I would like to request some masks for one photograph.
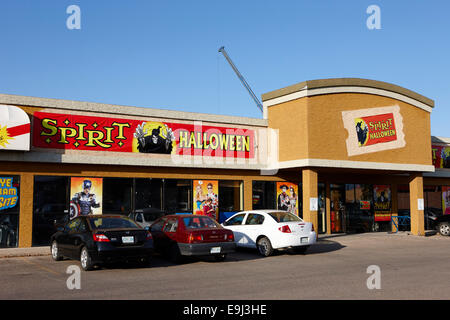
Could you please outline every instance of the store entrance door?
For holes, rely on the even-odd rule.
[[[346,232],[345,211],[345,185],[341,184],[331,184],[330,187],[331,213],[330,211],[331,221],[331,232],[334,233]]]

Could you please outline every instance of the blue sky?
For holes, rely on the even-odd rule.
[[[450,137],[450,84],[448,76],[450,69],[449,13],[450,5],[447,1],[393,1],[365,0],[271,1],[238,0],[220,1],[211,0],[171,1],[138,0],[122,1],[88,0],[1,0],[0,5],[0,93],[199,112],[252,117],[262,117],[260,112],[218,49],[223,45],[258,97],[264,93],[306,80],[340,77],[357,77],[385,81],[405,87],[435,100],[436,106],[431,117],[433,135]],[[66,27],[67,7],[74,4],[81,8],[81,30],[70,30]],[[374,4],[381,8],[381,30],[370,30],[366,27],[367,7]]]

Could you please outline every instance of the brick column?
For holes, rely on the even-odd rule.
[[[423,185],[423,178],[421,173],[415,173],[410,176],[409,188],[410,190],[410,201],[411,223],[411,230],[412,234],[416,235],[425,236],[424,227],[424,210],[419,210],[418,203],[419,205],[419,200],[424,206]]]
[[[314,226],[314,230],[318,233],[318,174],[316,170],[310,169],[303,169],[302,172],[303,199],[303,219],[308,222],[312,222]],[[315,210],[311,210],[311,199],[315,199],[317,206]]]
[[[330,183],[328,182],[326,182],[326,234],[331,234],[331,194]]]
[[[244,210],[246,211],[251,210],[253,209],[253,205],[252,203],[253,199],[252,194],[252,180],[248,179],[243,180],[244,185],[243,190],[244,188]]]
[[[33,214],[33,200],[34,178],[33,174],[27,173],[23,173],[20,177],[20,202],[19,225],[19,242],[18,240],[19,247],[32,247],[32,236]]]

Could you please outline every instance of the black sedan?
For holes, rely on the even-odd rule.
[[[435,222],[439,233],[444,236],[450,236],[450,215],[448,214],[446,215],[442,215],[437,217]]]
[[[150,232],[136,224],[133,220],[127,217],[116,215],[88,215],[86,216],[80,216],[70,221],[63,227],[59,227],[57,232],[51,236],[51,252],[52,258],[56,261],[62,260],[65,257],[77,260],[79,259],[84,270],[90,270],[96,265],[107,262],[126,261],[140,261],[148,264],[150,258],[153,253],[153,240]]]

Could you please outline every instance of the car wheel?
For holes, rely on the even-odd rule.
[[[270,241],[267,237],[263,237],[259,239],[257,243],[257,247],[260,254],[266,257],[270,256],[273,252],[273,249]]]
[[[448,222],[443,222],[439,224],[439,233],[444,236],[450,236],[450,223]]]
[[[83,270],[88,271],[93,269],[93,265],[92,260],[90,256],[86,247],[83,247],[81,251],[80,258],[80,263]]]
[[[214,260],[218,262],[221,262],[225,260],[227,256],[227,254],[216,254],[218,255],[214,255]]]
[[[53,260],[57,261],[61,261],[63,258],[60,254],[58,245],[56,240],[54,240],[51,245],[51,255],[53,259]]]
[[[171,262],[176,263],[180,263],[182,259],[182,256],[179,249],[177,244],[175,243],[170,247],[169,252],[169,258]]]
[[[299,254],[303,254],[306,253],[307,249],[308,251],[309,246],[297,246],[299,247],[294,247],[294,252]]]

